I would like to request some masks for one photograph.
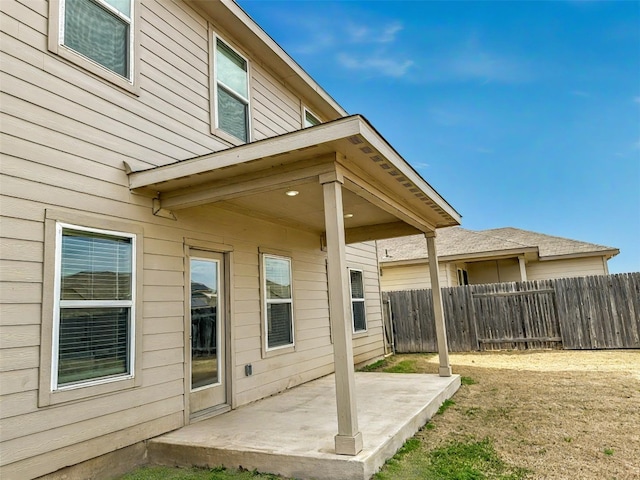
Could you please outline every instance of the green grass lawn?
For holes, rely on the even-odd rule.
[[[196,468],[177,468],[158,466],[145,466],[137,469],[120,478],[120,480],[272,480],[281,479],[282,477],[276,475],[259,473],[245,470],[241,471],[233,469],[227,469],[223,467],[217,467],[212,469]]]
[[[527,478],[528,473],[525,469],[507,464],[500,458],[490,438],[478,439],[470,437],[463,441],[457,440],[434,447],[428,432],[436,428],[437,418],[444,415],[456,402],[450,399],[445,401],[438,411],[436,417],[429,422],[395,454],[372,479],[377,480],[480,480],[484,479],[501,480],[521,480]],[[283,477],[253,471],[228,469],[221,467],[210,469],[193,468],[189,469],[151,466],[138,468],[120,480],[266,480],[284,479]],[[425,368],[424,364],[432,355],[413,355],[409,358],[381,360],[365,367],[361,371],[373,371],[389,373],[416,373],[423,372]],[[470,377],[462,377],[462,388],[468,388],[476,382]]]

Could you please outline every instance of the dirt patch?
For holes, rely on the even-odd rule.
[[[437,446],[453,440],[491,438],[501,458],[511,464],[529,469],[535,479],[609,479],[628,480],[640,478],[640,351],[552,351],[451,354],[453,372],[472,379],[475,383],[463,386],[453,398],[455,402],[444,415],[438,415],[431,421],[435,428],[425,429],[418,434],[424,442]],[[391,360],[393,364],[412,358],[425,372],[436,373],[438,358],[418,355],[398,355]]]

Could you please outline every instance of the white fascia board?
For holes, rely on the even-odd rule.
[[[331,122],[313,127],[284,134],[276,137],[272,137],[213,153],[163,166],[129,174],[130,189],[143,188],[154,184],[201,173],[276,155],[332,141],[359,134],[359,117],[351,116]]]
[[[539,260],[542,262],[546,261],[559,260],[572,259],[588,257],[596,257],[601,256],[610,258],[620,253],[620,249],[606,249],[608,250],[603,250],[587,252],[576,253],[560,255],[556,255],[540,257]]]
[[[265,45],[278,56],[281,61],[291,70],[290,76],[299,77],[317,94],[341,116],[348,116],[348,113],[299,65],[292,57],[288,55],[284,49],[274,40],[233,0],[220,0],[221,3],[229,10]]]
[[[370,123],[363,118],[362,136],[375,148],[386,157],[389,162],[403,175],[412,182],[441,208],[460,224],[461,222],[461,215],[407,162],[377,131]]]

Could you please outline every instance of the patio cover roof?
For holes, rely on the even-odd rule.
[[[322,177],[335,174],[344,181],[343,195],[345,234],[347,243],[433,231],[437,228],[460,224],[460,216],[389,144],[362,116],[354,115],[316,126],[147,170],[129,173],[130,188],[141,193],[145,192],[158,199],[160,208],[175,212],[182,209],[214,203],[223,208],[286,225],[323,234],[325,230],[323,206]],[[300,193],[290,198],[284,193],[292,189]]]

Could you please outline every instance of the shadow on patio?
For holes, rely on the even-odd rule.
[[[460,376],[442,377],[424,374],[359,373],[355,375],[359,426],[363,436],[364,448],[357,456],[335,455],[334,450],[334,437],[337,431],[334,376],[330,375],[215,417],[203,420],[149,441],[148,450],[150,463],[163,465],[240,467],[301,479],[332,480],[368,480],[402,445],[411,436],[435,414],[442,403],[456,392],[460,385]]]

